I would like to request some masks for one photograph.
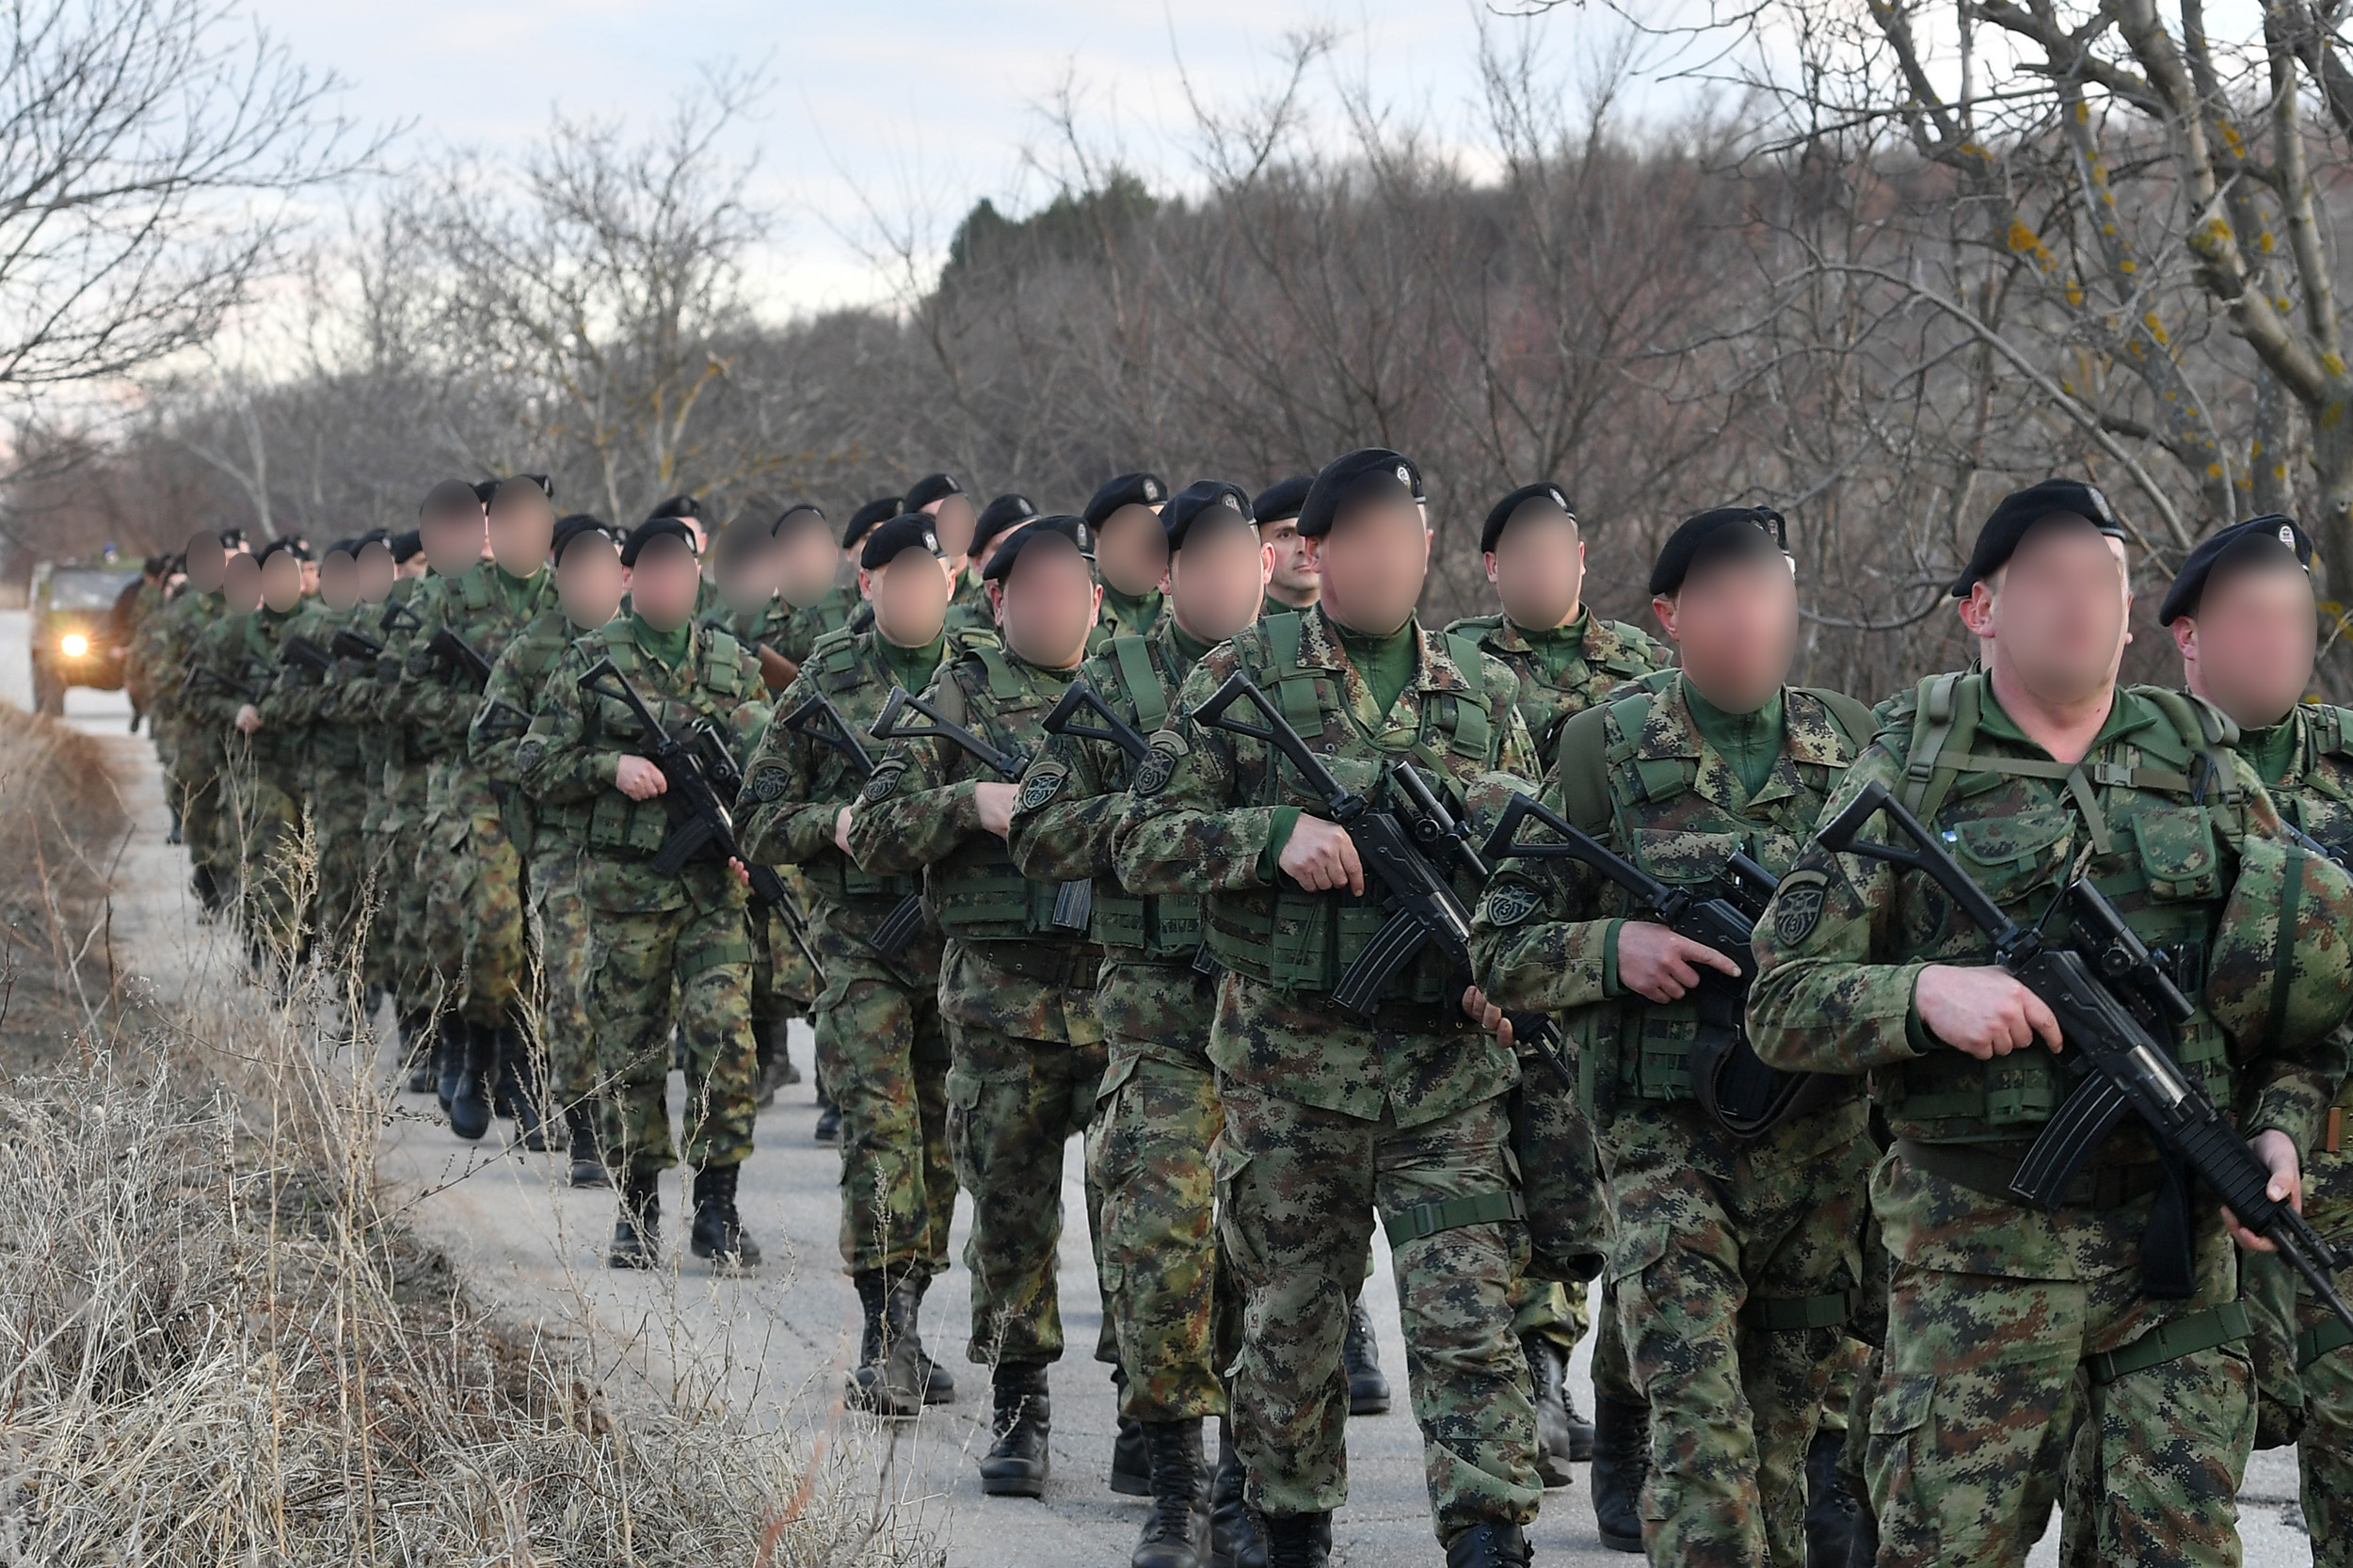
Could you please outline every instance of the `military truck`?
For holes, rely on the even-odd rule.
[[[140,581],[136,566],[84,565],[43,561],[35,566],[27,602],[33,692],[38,712],[61,714],[67,690],[76,686],[120,691],[124,683],[125,643],[117,603]]]

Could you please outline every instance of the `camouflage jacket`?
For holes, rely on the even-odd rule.
[[[353,611],[333,611],[318,597],[305,599],[290,616],[279,642],[280,669],[268,700],[260,706],[264,724],[297,732],[314,776],[356,772],[360,762],[360,732],[342,717],[338,703],[343,677],[340,668],[322,672],[285,656],[286,644],[298,637],[332,660],[330,645],[336,631],[349,620]]]
[[[1296,1101],[1371,1120],[1392,1112],[1399,1126],[1417,1126],[1508,1090],[1518,1079],[1513,1053],[1463,1019],[1444,961],[1432,953],[1401,969],[1373,1020],[1339,1016],[1327,993],[1386,916],[1373,898],[1305,890],[1281,873],[1269,848],[1300,814],[1327,808],[1261,742],[1196,724],[1189,716],[1236,670],[1245,670],[1321,756],[1342,787],[1361,792],[1374,786],[1384,762],[1408,760],[1458,789],[1489,771],[1527,775],[1533,762],[1510,669],[1470,642],[1416,630],[1417,667],[1387,713],[1379,711],[1321,607],[1257,623],[1207,655],[1185,679],[1176,725],[1157,736],[1133,788],[1134,805],[1114,832],[1114,869],[1131,892],[1204,894],[1207,940],[1230,972],[1210,1054],[1223,1074]]]
[[[2248,1133],[2275,1127],[2307,1147],[2347,1064],[2334,1030],[2348,1002],[2339,934],[2353,918],[2353,885],[2332,863],[2281,847],[2278,812],[2251,766],[2227,747],[2228,723],[2195,700],[2142,688],[2119,689],[2105,723],[2080,763],[2064,768],[2026,738],[1993,698],[1988,676],[1935,677],[1888,705],[1877,743],[1849,769],[1826,813],[1873,781],[1906,798],[1993,899],[2021,922],[2064,938],[2063,888],[2080,866],[2149,945],[2167,952],[2197,1013],[2175,1032],[2174,1053],[2220,1105],[2243,1104]],[[1759,1056],[1785,1069],[1871,1073],[1873,1093],[1897,1138],[2022,1153],[2065,1098],[2071,1084],[2062,1056],[2035,1048],[1982,1062],[1935,1042],[1913,1007],[1918,974],[1930,963],[1990,963],[1990,940],[1924,875],[1813,845],[1801,854],[1759,923],[1749,1023]],[[2147,1164],[2154,1156],[2137,1127],[2125,1127],[2092,1156],[2094,1164]],[[2280,911],[2293,901],[2301,915],[2283,935]],[[2281,973],[2282,936],[2294,967]],[[1883,817],[1865,831],[1888,838]]]
[[[1655,641],[1630,625],[1602,619],[1587,609],[1580,617],[1583,630],[1579,651],[1556,680],[1523,631],[1499,614],[1456,620],[1447,631],[1474,637],[1482,650],[1509,664],[1518,680],[1518,707],[1531,736],[1540,769],[1551,764],[1560,727],[1572,715],[1586,710],[1617,686],[1668,665],[1668,654]]]
[[[1125,635],[1149,636],[1158,631],[1168,618],[1166,596],[1157,589],[1130,601],[1105,585],[1096,624],[1090,634],[1087,650],[1091,654],[1099,652],[1114,637]]]
[[[535,717],[547,679],[571,645],[590,630],[574,625],[559,605],[542,610],[509,641],[495,662],[469,729],[467,752],[474,767],[492,784],[511,789],[524,784],[515,757]],[[509,812],[518,850],[527,856],[534,852],[537,826],[536,812]],[[552,833],[551,840],[568,848],[578,847]]]
[[[406,635],[398,699],[410,725],[415,749],[434,763],[435,789],[445,788],[454,773],[470,765],[467,755],[468,734],[482,699],[472,677],[436,657],[429,646],[437,632],[453,632],[487,663],[493,664],[525,625],[555,603],[552,574],[544,568],[525,580],[509,577],[495,562],[485,560],[456,579],[435,579],[435,591],[418,596],[413,605],[421,624]]]
[[[530,727],[506,762],[537,803],[536,819],[582,847],[583,889],[595,906],[616,911],[650,912],[719,904],[744,904],[744,891],[725,863],[697,859],[674,877],[658,875],[650,864],[673,831],[666,796],[632,801],[615,783],[622,756],[647,756],[652,747],[632,713],[616,698],[583,691],[578,682],[599,661],[610,658],[670,736],[692,746],[692,728],[699,719],[712,722],[740,759],[771,718],[755,660],[731,635],[705,627],[696,629],[681,664],[674,670],[640,647],[632,616],[615,620],[576,639],[564,649],[539,690]]]
[[[957,578],[945,616],[945,627],[952,634],[993,633],[997,632],[994,612],[983,581],[968,566]]]
[[[1053,919],[1061,889],[1027,880],[1014,863],[1005,843],[981,826],[975,787],[980,781],[1014,782],[951,743],[931,740],[894,741],[855,806],[848,838],[851,854],[863,870],[877,874],[923,870],[926,903],[950,941],[939,998],[944,1016],[1023,1038],[1092,1045],[1102,1038],[1090,1003],[1099,955],[1083,932],[1058,928]],[[1032,665],[992,642],[961,645],[924,695],[944,715],[1018,760],[1035,757],[1045,738],[1041,723],[1077,672]]]
[[[779,636],[768,644],[797,665],[806,664],[819,640],[845,629],[862,632],[872,627],[872,612],[853,587],[835,587],[808,607],[788,608]]]
[[[226,600],[218,590],[204,594],[188,588],[168,602],[162,614],[155,617],[152,642],[153,669],[159,707],[175,721],[191,715],[197,698],[189,684],[202,633],[226,615]]]
[[[1663,883],[1706,897],[1719,889],[1728,857],[1744,851],[1776,875],[1787,870],[1812,833],[1821,807],[1869,737],[1868,714],[1857,705],[1843,715],[1816,693],[1784,689],[1782,754],[1755,796],[1703,735],[1684,698],[1684,680],[1672,670],[1645,680],[1563,730],[1562,760],[1545,776],[1541,797],[1546,805]],[[1565,1031],[1576,1045],[1582,1099],[1590,1114],[1606,1115],[1619,1096],[1665,1101],[1691,1096],[1688,1057],[1699,1025],[1692,1003],[1652,1004],[1620,986],[1615,940],[1628,914],[1629,894],[1573,859],[1506,861],[1481,900],[1474,922],[1473,947],[1481,986],[1507,1009],[1564,1014]]]
[[[263,713],[264,725],[245,743],[255,764],[276,781],[291,782],[305,760],[305,735],[300,726],[273,722],[267,711],[280,675],[279,653],[282,639],[300,608],[281,614],[264,607],[248,614],[222,616],[205,629],[197,650],[193,698],[189,709],[198,726],[217,735],[232,736],[236,713],[249,703]]]

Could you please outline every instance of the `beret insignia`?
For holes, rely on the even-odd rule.
[[[1776,941],[1785,947],[1796,947],[1811,936],[1818,923],[1825,901],[1825,879],[1819,872],[1795,873],[1784,879],[1772,901],[1773,936]]]
[[[1159,744],[1156,739],[1138,766],[1131,791],[1139,797],[1152,797],[1164,790],[1172,779],[1177,760],[1176,752]]]
[[[867,782],[860,794],[860,799],[869,803],[882,802],[895,792],[905,770],[904,762],[891,761],[881,765]]]
[[[1058,765],[1048,765],[1032,769],[1024,779],[1016,799],[1017,809],[1032,811],[1042,808],[1061,792],[1068,777],[1067,770]]]
[[[759,769],[749,780],[747,791],[752,799],[764,803],[772,802],[783,796],[787,782],[787,773],[783,767],[771,764]]]
[[[1486,899],[1486,914],[1490,922],[1499,927],[1515,925],[1524,922],[1536,909],[1540,901],[1534,888],[1516,883],[1505,883],[1493,889]]]

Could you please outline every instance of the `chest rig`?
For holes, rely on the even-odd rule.
[[[1058,927],[1053,919],[1059,885],[1032,882],[1021,873],[1002,839],[976,832],[928,871],[928,892],[936,919],[946,935],[966,942],[1050,943],[1064,949],[1085,942],[1087,933]],[[1033,751],[1045,719],[1059,693],[1047,694],[1015,668],[995,643],[968,643],[939,688],[942,711],[997,748],[1013,756]],[[977,705],[966,699],[967,681],[986,695]]]
[[[1193,963],[1202,943],[1201,900],[1184,895],[1131,895],[1109,877],[1098,879],[1093,901],[1089,936],[1108,949],[1157,962]],[[1099,696],[1141,733],[1148,737],[1168,727],[1173,697],[1182,681],[1155,640],[1140,635],[1121,635],[1111,638],[1095,655],[1086,677]],[[1123,754],[1118,764],[1122,787],[1130,782],[1134,767]]]

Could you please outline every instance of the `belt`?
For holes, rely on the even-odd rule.
[[[1988,1196],[2014,1203],[2020,1201],[2009,1186],[2019,1161],[2012,1156],[1965,1145],[1929,1144],[1898,1137],[1893,1148],[1906,1164]],[[2164,1166],[2157,1161],[2100,1166],[2079,1172],[2061,1195],[2059,1206],[2098,1210],[2119,1208],[2157,1192],[2163,1181]]]
[[[1015,941],[967,941],[968,948],[992,967],[1015,977],[1048,984],[1091,988],[1096,984],[1102,957],[1094,948],[1065,947],[1049,944]]]

